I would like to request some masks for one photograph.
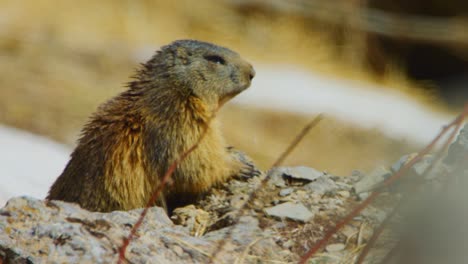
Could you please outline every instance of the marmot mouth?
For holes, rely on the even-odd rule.
[[[249,87],[247,85],[246,87],[238,91],[232,92],[231,92],[227,94],[221,98],[220,99],[218,105],[219,103],[219,107],[223,106],[225,103],[240,93],[247,88]]]

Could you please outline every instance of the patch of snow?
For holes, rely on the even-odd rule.
[[[432,109],[428,108],[397,91],[380,87],[374,87],[357,81],[334,79],[322,76],[289,66],[263,66],[258,68],[256,76],[253,81],[251,88],[234,98],[233,102],[243,104],[278,110],[283,110],[305,114],[314,115],[318,113],[322,113],[364,128],[375,128],[380,130],[390,137],[399,139],[405,138],[417,143],[427,143],[441,130],[442,126],[449,123],[453,117],[439,113]]]
[[[2,207],[8,199],[14,196],[26,195],[41,199],[45,197],[50,186],[62,171],[68,160],[71,150],[64,146],[44,137],[39,136],[20,130],[0,125],[0,207]]]

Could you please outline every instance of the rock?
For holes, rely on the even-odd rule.
[[[179,256],[182,257],[185,252],[184,251],[182,247],[175,245],[176,246],[172,246],[174,247],[172,248],[175,253]]]
[[[244,204],[248,198],[248,194],[235,194],[230,200],[230,204],[232,208],[240,209]]]
[[[212,190],[196,204],[176,209],[172,218],[178,225],[173,224],[162,209],[157,207],[150,208],[147,216],[126,251],[126,258],[128,263],[233,263],[238,262],[253,263],[275,261],[287,263],[294,262],[300,257],[296,250],[323,237],[331,224],[345,216],[348,211],[356,206],[356,201],[349,198],[357,178],[341,177],[324,174],[312,181],[283,176],[285,169],[277,168],[265,186],[258,190],[246,208],[239,210],[259,184],[259,177],[241,180],[233,179]],[[12,199],[5,208],[0,209],[0,259],[4,263],[17,262],[42,263],[114,263],[117,259],[117,250],[136,222],[142,210],[122,211],[107,213],[95,213],[84,210],[73,204],[56,201],[48,202],[24,197]],[[344,239],[351,237],[351,244],[364,241],[367,237],[355,235],[364,223],[368,223],[370,230],[386,215],[373,209],[368,209],[365,214],[356,217],[351,223],[332,238],[335,243],[347,244]],[[396,195],[387,192],[388,203],[378,204],[388,209]],[[326,254],[342,257],[348,254],[346,248],[339,252]],[[276,218],[289,219],[298,222],[280,221]],[[339,250],[339,246],[332,247],[328,250]],[[296,186],[287,186],[290,182]],[[216,256],[212,261],[209,256]],[[360,196],[368,193],[363,191]],[[218,249],[222,243],[222,250]]]
[[[329,252],[339,252],[345,249],[345,244],[341,243],[337,243],[335,244],[331,244],[326,246],[326,251]]]
[[[294,190],[293,188],[284,188],[286,189],[282,189],[279,193],[279,195],[283,197],[286,196],[290,195]]]
[[[400,191],[405,190],[405,186],[416,185],[432,180],[443,174],[442,170],[445,169],[441,166],[434,166],[433,167],[434,159],[433,155],[428,154],[424,156],[410,168],[408,176],[403,178],[391,186],[391,190],[398,190]],[[392,171],[396,172],[404,166],[413,160],[417,156],[417,152],[412,154],[404,155],[392,166]],[[426,174],[426,171],[432,166],[433,166],[430,170]],[[435,185],[432,186],[435,188]]]
[[[422,159],[413,165],[412,168],[413,172],[415,172],[417,176],[422,176],[426,170],[430,167],[434,159],[432,155],[425,155]]]
[[[348,177],[355,181],[357,181],[361,179],[361,178],[365,176],[365,174],[359,170],[354,170],[350,173],[352,174]]]
[[[246,248],[249,248],[250,254],[261,256],[266,259],[282,259],[283,257],[281,253],[282,249],[276,244],[269,233],[264,233],[260,228],[258,219],[250,216],[243,216],[236,225],[232,227],[228,227],[208,233],[204,236],[207,240],[221,242],[225,244],[224,248],[226,249],[237,248],[236,252],[240,252],[234,258],[232,257],[226,258],[227,251],[222,254],[218,254],[219,256],[211,263],[235,263],[234,259],[239,259],[239,255],[243,254]],[[239,243],[243,245],[242,247],[238,247]],[[226,237],[232,238],[227,241]],[[212,254],[213,250],[208,252]]]
[[[282,247],[285,248],[289,249],[293,247],[295,243],[294,242],[294,241],[290,239],[288,240],[282,244]]]
[[[344,198],[349,198],[350,196],[350,192],[345,190],[341,191],[338,191],[337,194]]]
[[[234,241],[237,241],[251,243],[257,236],[255,235],[261,235],[261,231],[258,225],[258,221],[256,218],[249,216],[245,216],[240,218],[239,223],[231,230],[233,235],[232,237]],[[231,227],[226,227],[209,233],[204,236],[211,240],[222,240],[226,238],[226,233],[230,232]]]
[[[460,132],[455,142],[451,144],[449,148],[447,157],[444,159],[444,163],[448,165],[454,165],[458,163],[459,161],[463,162],[463,160],[460,160],[466,158],[468,154],[468,122]],[[468,166],[466,162],[464,162],[464,169],[468,168]]]
[[[392,173],[392,172],[387,169],[383,167],[376,168],[373,172],[368,175],[364,177],[358,182],[354,184],[354,189],[356,193],[367,192],[377,187],[384,181],[393,174]]]
[[[362,192],[358,194],[359,200],[364,200],[368,198],[370,194],[369,192]]]
[[[320,194],[322,195],[328,192],[330,192],[337,189],[337,184],[332,180],[328,177],[323,176],[319,178],[313,182],[310,183],[304,186],[304,190],[305,189],[314,193]]]
[[[268,183],[271,186],[282,187],[286,187],[286,185],[285,181],[283,177],[284,169],[283,171],[282,167],[278,167],[280,168],[273,168],[266,174],[269,176]]]
[[[286,202],[273,207],[267,208],[264,210],[267,215],[280,218],[287,218],[292,220],[306,222],[310,220],[314,217],[314,214],[311,212],[302,204],[301,203],[297,204],[290,202]]]
[[[349,239],[357,234],[358,232],[357,228],[354,227],[350,225],[347,225],[342,228],[341,233],[347,237],[347,239]]]
[[[174,221],[174,223],[188,228],[190,234],[197,237],[201,236],[205,233],[206,229],[211,223],[211,219],[209,213],[201,209],[197,209],[194,205],[188,205],[188,206],[177,208],[173,211],[173,215],[171,217]]]
[[[417,156],[417,153],[411,153],[413,154],[408,154],[403,156],[396,162],[392,165],[390,169],[394,173],[398,171],[405,165],[410,161],[416,156]]]
[[[283,170],[283,175],[286,177],[290,177],[290,178],[298,180],[313,181],[319,178],[324,175],[324,173],[312,168],[304,166],[299,166],[295,167],[284,167]]]
[[[122,238],[127,237],[132,227],[136,222],[143,209],[127,211],[118,211],[107,213],[89,212],[76,205],[59,201],[52,201],[48,202],[27,197],[17,197],[9,200],[6,206],[0,210],[0,256],[5,263],[116,263],[118,256],[117,250],[122,242]],[[221,241],[225,242],[228,246],[224,247],[222,251],[217,251],[215,260],[222,260],[227,263],[233,263],[248,245],[253,252],[260,252],[274,259],[280,256],[274,252],[280,252],[281,248],[267,239],[251,245],[253,240],[266,236],[258,226],[258,220],[247,217],[243,217],[233,228],[232,237],[215,235],[221,230],[214,231],[201,237],[193,237],[186,228],[174,225],[167,216],[163,209],[158,207],[151,207],[143,221],[134,238],[129,245],[126,252],[126,259],[131,263],[206,263],[210,261],[209,255],[214,252]]]

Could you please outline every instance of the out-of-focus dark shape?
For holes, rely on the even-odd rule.
[[[268,16],[272,18],[293,14],[299,17],[314,30],[320,29],[331,34],[330,38],[336,46],[337,54],[349,59],[349,63],[360,63],[364,68],[368,68],[379,79],[395,65],[403,67],[403,72],[411,79],[417,81],[423,81],[427,88],[433,90],[449,105],[457,107],[462,106],[468,99],[468,36],[465,32],[468,25],[468,1],[462,0],[445,1],[441,0],[424,1],[420,0],[409,1],[401,0],[360,0],[348,1],[300,0],[273,1],[263,0],[248,1],[244,0],[226,0],[237,6],[239,12],[247,16],[258,15]]]
[[[396,249],[391,253],[386,262],[387,264],[400,263],[429,264],[452,263],[468,263],[468,227],[466,224],[468,213],[468,203],[466,203],[468,195],[464,190],[468,187],[466,179],[460,184],[450,183],[449,191],[445,193],[442,192],[435,194],[428,193],[420,198],[414,205],[413,209],[409,215],[407,221],[401,230],[401,237]]]
[[[399,235],[399,241],[383,263],[413,263],[417,264],[456,263],[468,263],[468,227],[466,223],[468,219],[468,192],[468,167],[466,162],[468,158],[468,125],[467,123],[455,142],[450,146],[448,154],[444,161],[447,175],[440,175],[441,188],[437,188],[430,191],[426,189],[422,194],[406,193],[410,202],[404,206],[403,220],[396,230]]]
[[[367,34],[367,47],[366,58],[372,70],[379,75],[384,73],[389,61],[401,63],[405,67],[407,75],[416,80],[431,80],[439,89],[440,95],[450,104],[461,106],[468,98],[468,43],[462,39],[451,42],[437,41],[437,36],[449,35],[451,30],[441,28],[441,34],[437,35],[431,40],[418,40],[402,37],[387,36],[371,33]],[[410,17],[418,16],[429,21],[444,21],[454,23],[468,20],[468,1],[462,0],[445,1],[441,0],[424,1],[420,0],[409,1],[399,0],[368,0],[367,7],[374,9],[381,10],[398,15]],[[428,24],[419,31],[430,31],[437,24]],[[412,27],[414,23],[401,26]]]

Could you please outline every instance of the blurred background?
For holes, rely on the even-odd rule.
[[[79,135],[80,129],[97,106],[122,91],[139,64],[148,60],[159,47],[178,39],[192,38],[215,43],[235,50],[254,65],[257,74],[250,89],[236,98],[221,111],[220,116],[228,143],[247,152],[264,170],[269,166],[307,122],[322,111],[326,117],[307,137],[286,161],[287,165],[306,165],[338,175],[349,175],[354,170],[368,171],[395,161],[402,155],[414,151],[427,142],[447,123],[468,99],[468,2],[463,0],[442,1],[364,0],[329,1],[321,0],[181,0],[177,1],[149,0],[54,1],[50,0],[20,1],[0,0],[0,169],[0,197],[20,193],[42,196],[64,167]],[[33,182],[37,188],[24,188]],[[29,130],[40,138],[24,132]]]

